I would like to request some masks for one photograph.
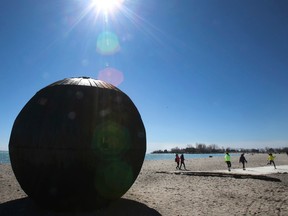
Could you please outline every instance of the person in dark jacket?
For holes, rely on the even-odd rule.
[[[183,164],[185,170],[186,170],[185,161],[184,163],[185,158],[184,160],[184,156],[182,153],[180,157],[180,164],[181,162],[179,170],[180,168],[180,171]]]
[[[244,155],[244,153],[242,153],[239,159],[239,163],[242,163],[243,167],[243,170],[245,170],[245,163],[247,163],[247,161]]]

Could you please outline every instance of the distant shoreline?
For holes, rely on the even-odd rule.
[[[170,160],[174,161],[175,154],[173,153],[163,153],[159,154],[155,153],[146,153],[145,156],[144,160],[146,161],[147,160]],[[206,153],[202,154],[200,153],[194,154],[184,153],[185,158],[187,159],[206,158],[217,157],[221,157],[225,154],[223,153],[211,154]],[[10,164],[9,153],[8,151],[0,151],[0,164]],[[231,156],[237,156],[237,157],[241,154],[237,153],[231,153]]]
[[[146,153],[145,156],[144,160],[146,161],[155,160],[173,160],[174,162],[175,153]],[[183,153],[185,157],[185,159],[192,159],[207,158],[220,157],[224,157],[224,154],[226,153]],[[10,164],[9,151],[0,151],[0,164]],[[237,153],[231,153],[229,154],[233,157],[239,157],[241,153],[239,152]],[[247,153],[245,154],[254,155],[266,154],[268,153]],[[287,154],[285,153],[276,153],[279,154]]]

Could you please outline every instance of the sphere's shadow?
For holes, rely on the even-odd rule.
[[[150,208],[144,204],[139,202],[127,199],[122,198],[112,203],[107,208],[93,211],[91,212],[55,212],[50,210],[42,209],[36,206],[32,200],[28,198],[24,198],[10,201],[0,204],[0,215],[3,216],[109,216],[113,215],[122,216],[135,216],[133,215],[142,216],[160,216],[161,214],[154,209]]]

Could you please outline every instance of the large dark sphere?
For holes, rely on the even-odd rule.
[[[14,123],[9,144],[9,150],[12,168],[16,177],[22,188],[34,201],[42,206],[54,209],[93,209],[102,207],[111,201],[120,198],[131,187],[138,175],[142,166],[146,150],[146,133],[141,117],[137,109],[129,97],[111,84],[89,78],[83,77],[81,78],[69,78],[54,83],[44,88],[35,94],[20,112]]]

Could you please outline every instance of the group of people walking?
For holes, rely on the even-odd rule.
[[[225,155],[224,158],[228,168],[228,171],[231,171],[231,157],[228,151]],[[267,165],[272,165],[273,163],[275,170],[276,168],[276,166],[274,160],[276,156],[275,156],[271,153],[269,153],[268,156],[268,161]],[[243,169],[243,170],[247,169],[245,167],[245,163],[247,163],[247,161],[244,155],[244,153],[242,153],[239,159],[239,163],[242,163]]]
[[[180,158],[178,154],[176,154],[175,159],[176,165],[177,163],[176,169],[177,169],[181,170],[182,164],[185,170],[186,170],[185,161],[184,163],[185,159],[183,154],[181,154]],[[180,163],[180,167],[179,165]]]
[[[228,171],[231,171],[231,165],[232,167],[231,162],[231,157],[229,153],[227,151],[224,157],[228,168]],[[245,163],[247,163],[247,161],[244,155],[244,153],[242,153],[239,159],[239,163],[242,163],[243,169],[243,170],[247,169],[245,167]]]
[[[177,165],[176,168],[177,169],[181,170],[183,164],[184,169],[187,170],[185,164],[185,159],[183,154],[180,155],[180,158],[178,154],[176,154],[175,157],[175,161]],[[224,158],[228,168],[228,171],[231,171],[232,164],[231,163],[231,157],[228,151],[225,155]],[[268,156],[268,161],[267,165],[272,165],[273,163],[275,170],[276,168],[276,166],[274,160],[276,156],[275,156],[271,153],[269,153]],[[242,166],[243,170],[246,170],[245,165],[247,162],[247,161],[243,152],[240,156],[239,161],[239,163],[242,163]]]

